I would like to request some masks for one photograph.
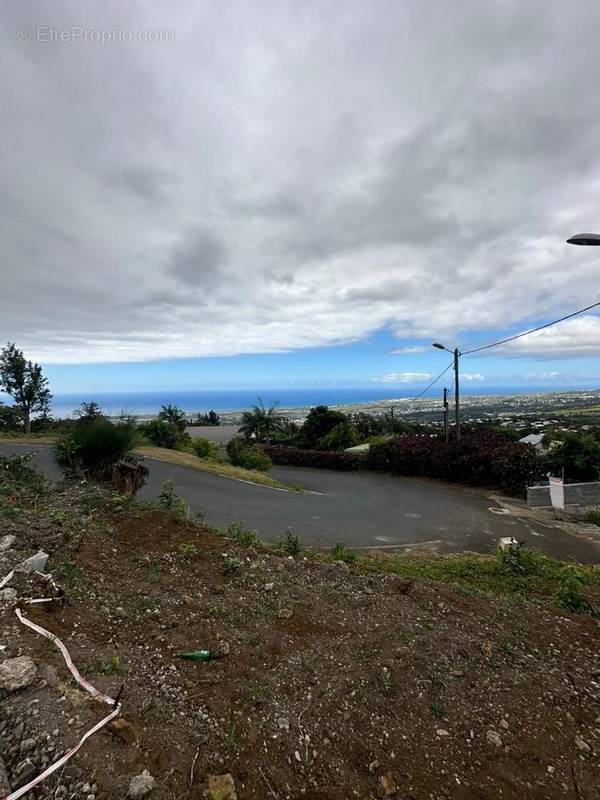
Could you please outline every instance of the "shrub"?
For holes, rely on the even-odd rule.
[[[201,437],[192,439],[192,447],[195,454],[200,458],[206,458],[216,460],[218,457],[218,449],[216,445],[207,439]]]
[[[508,441],[502,436],[488,430],[481,429],[476,431],[465,431],[459,448],[454,442],[447,445],[438,437],[422,436],[399,436],[371,446],[368,453],[368,464],[371,469],[388,471],[398,474],[412,475],[496,488],[513,495],[524,495],[526,487],[542,476],[542,465],[534,447]]]
[[[175,483],[173,479],[166,479],[162,485],[158,500],[158,504],[161,509],[172,513],[179,518],[185,518],[189,517],[189,506],[185,499],[179,496],[175,492]]]
[[[179,449],[187,447],[191,441],[189,435],[181,431],[175,422],[167,422],[161,419],[154,419],[140,426],[139,431],[144,436],[153,444],[159,447],[170,449]]]
[[[332,451],[308,450],[293,447],[273,446],[262,449],[274,463],[284,465],[319,468],[347,471],[363,469],[367,462],[364,454]]]
[[[355,563],[356,559],[356,554],[348,550],[344,543],[338,543],[330,550],[330,557],[332,561],[342,561],[349,565]]]
[[[242,545],[254,547],[259,546],[261,543],[255,531],[251,531],[245,527],[245,523],[242,521],[235,521],[230,524],[225,535]]]
[[[600,526],[600,508],[593,508],[595,509],[590,509],[584,514],[583,520],[585,523],[592,524]]]
[[[227,451],[230,461],[234,466],[266,472],[271,468],[272,462],[264,449],[254,445],[247,446],[241,438],[235,438],[228,443]]]
[[[67,475],[103,480],[111,477],[112,467],[134,446],[135,430],[131,424],[114,424],[103,417],[84,424],[77,424],[60,439],[55,448],[55,456],[59,465]]]
[[[582,587],[586,584],[586,579],[584,574],[581,570],[574,566],[569,565],[562,568],[559,575],[559,583],[557,593],[557,600],[562,607],[573,612],[591,612],[592,608],[589,602],[582,592]]]
[[[300,539],[298,535],[294,535],[291,528],[287,530],[283,539],[278,541],[276,545],[276,549],[283,553],[293,556],[298,555],[302,550]]]
[[[4,488],[1,493],[11,494],[22,489],[30,490],[39,493],[43,487],[43,476],[31,465],[36,455],[33,453],[27,453],[19,455],[0,456],[0,482]]]
[[[544,558],[533,548],[524,547],[520,545],[516,545],[508,548],[497,550],[497,556],[501,571],[518,575],[531,575],[540,574],[544,569]]]

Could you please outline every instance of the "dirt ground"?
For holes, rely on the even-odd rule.
[[[81,673],[113,698],[122,687],[122,718],[130,724],[123,735],[102,728],[67,765],[28,797],[109,800],[127,797],[131,779],[145,769],[156,779],[149,800],[200,798],[223,800],[234,796],[218,789],[205,795],[209,775],[231,773],[238,798],[332,800],[386,796],[419,800],[483,798],[566,798],[596,800],[600,795],[600,628],[595,618],[467,593],[442,584],[383,575],[355,576],[344,563],[322,563],[246,547],[156,510],[113,511],[104,516],[91,501],[85,519],[51,507],[12,521],[2,518],[0,534],[16,534],[16,542],[0,556],[0,575],[41,547],[51,554],[49,564],[69,595],[66,606],[24,606],[21,600],[34,590],[23,575],[11,582],[20,600],[0,607],[1,642],[7,645],[0,659],[32,655],[38,669],[35,680],[21,692],[0,692],[0,751],[12,783],[52,762],[108,710],[77,688],[56,646],[19,623],[13,609],[19,604],[26,616],[61,637]],[[209,663],[181,661],[178,652],[207,648],[225,655]],[[80,508],[84,489],[64,489],[61,508]]]

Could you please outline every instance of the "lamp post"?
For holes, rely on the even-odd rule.
[[[565,241],[570,244],[584,246],[600,246],[600,234],[590,233],[579,233],[581,234],[576,234]]]
[[[449,352],[453,355],[454,361],[455,387],[455,414],[456,436],[456,440],[457,444],[460,444],[460,410],[459,387],[459,362],[460,352],[458,348],[454,348],[453,352],[442,344],[438,343],[433,343],[433,347],[442,350]]]

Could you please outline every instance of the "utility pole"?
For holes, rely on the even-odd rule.
[[[454,348],[454,361],[455,383],[455,413],[456,435],[456,440],[458,446],[460,443],[460,414],[459,391],[459,359],[460,353],[458,348]]]
[[[443,392],[443,410],[444,438],[447,445],[449,438],[448,412],[448,389],[444,387]]]

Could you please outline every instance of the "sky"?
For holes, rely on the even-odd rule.
[[[0,176],[0,342],[13,341],[46,369],[54,392],[342,384],[413,388],[425,385],[447,365],[449,355],[431,348],[433,340],[466,349],[529,329],[600,299],[598,250],[564,244],[573,232],[600,231],[600,47],[600,3],[590,0],[565,5],[564,0],[374,0],[227,2],[51,2],[5,1],[0,8],[0,106],[2,110]],[[463,381],[475,385],[600,386],[600,316],[589,313],[462,362]]]

